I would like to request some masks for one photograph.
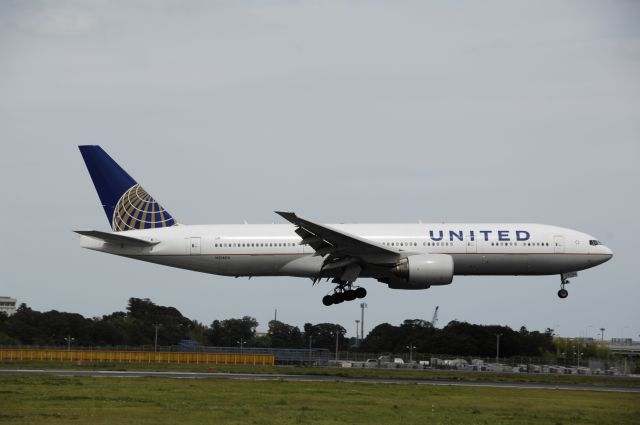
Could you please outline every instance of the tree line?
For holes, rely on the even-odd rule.
[[[257,334],[256,330],[259,324],[255,318],[247,316],[222,320],[214,320],[209,326],[183,316],[177,308],[157,305],[148,299],[130,298],[125,312],[120,311],[94,318],[86,318],[76,313],[60,312],[55,310],[39,312],[22,303],[12,317],[0,312],[0,345],[6,346],[25,345],[52,346],[67,344],[67,339],[72,337],[74,346],[141,346],[154,344],[157,330],[157,342],[159,346],[174,346],[185,340],[192,340],[204,345],[232,347],[241,344],[247,347],[306,348],[310,337],[314,348],[335,348],[336,334],[341,347],[347,347],[346,329],[338,324],[326,323],[314,324],[306,323],[302,331],[298,327],[274,320],[268,322],[268,332],[264,334]]]
[[[555,352],[553,330],[548,329],[543,332],[535,331],[528,331],[524,326],[516,331],[507,326],[487,325],[479,325],[453,320],[441,329],[434,328],[431,323],[420,319],[406,320],[399,326],[395,326],[385,323],[376,326],[367,336],[362,345],[362,350],[370,352],[406,352],[408,346],[413,346],[416,352],[424,353],[490,357],[496,355],[498,339],[499,337],[500,353],[502,357],[522,356],[539,357]]]
[[[67,344],[67,338],[72,337],[74,346],[134,346],[153,345],[157,329],[158,346],[176,346],[183,340],[193,340],[203,345],[232,347],[242,345],[247,347],[298,348],[325,348],[334,351],[337,337],[340,350],[355,350],[378,353],[386,352],[393,353],[406,352],[408,346],[413,346],[416,352],[436,354],[452,354],[464,356],[495,356],[497,335],[500,335],[500,356],[542,356],[556,351],[552,330],[530,331],[523,327],[517,331],[505,326],[489,326],[453,321],[441,329],[433,327],[430,322],[419,319],[406,320],[397,326],[386,323],[376,326],[356,348],[354,339],[347,339],[345,327],[332,323],[306,324],[301,328],[275,320],[269,321],[267,333],[257,333],[258,321],[249,316],[214,321],[208,326],[184,316],[174,307],[160,306],[147,299],[130,298],[126,310],[94,318],[85,318],[81,314],[56,311],[38,312],[21,303],[14,315],[10,316],[0,313],[0,345],[7,346],[23,345],[58,346]]]

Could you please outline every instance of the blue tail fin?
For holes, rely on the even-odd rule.
[[[114,231],[164,227],[173,226],[176,222],[170,214],[165,210],[123,169],[99,146],[84,145],[79,148],[111,226]]]

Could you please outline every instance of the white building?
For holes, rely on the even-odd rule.
[[[3,312],[10,316],[16,312],[16,306],[17,300],[9,297],[1,296],[0,297],[0,312]]]

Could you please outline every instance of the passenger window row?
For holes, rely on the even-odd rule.
[[[256,247],[292,247],[296,245],[295,243],[272,243],[274,242],[266,243],[258,243],[252,242],[254,243],[215,243],[213,247],[229,247],[233,248]]]
[[[415,242],[382,242],[382,245],[389,246],[395,246],[393,247],[400,246],[417,246],[417,243]]]
[[[518,246],[518,242],[491,242],[491,246]],[[522,242],[522,246],[549,246],[549,242]]]
[[[289,242],[283,243],[276,243],[272,242],[266,243],[259,243],[254,242],[250,243],[215,243],[214,247],[236,248],[255,247],[293,247],[298,244]],[[418,246],[417,242],[382,242],[382,246],[403,247]],[[454,242],[423,242],[423,246],[454,246]],[[491,246],[518,246],[518,242],[491,242]],[[549,246],[549,242],[522,242],[522,246]]]
[[[549,242],[521,242],[521,245],[517,242],[491,242],[491,246],[545,246],[549,246]],[[395,247],[414,246],[419,245],[415,242],[382,242],[382,245]],[[423,242],[423,246],[454,246],[454,242]]]
[[[382,242],[382,245],[387,246],[401,247],[408,246],[416,246],[419,244],[416,242]],[[454,246],[453,242],[423,242],[423,246]]]

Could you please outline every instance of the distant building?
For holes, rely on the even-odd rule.
[[[632,338],[611,338],[610,343],[610,345],[631,345],[634,343],[633,342]]]
[[[9,316],[13,315],[16,311],[16,306],[17,300],[9,297],[1,296],[0,297],[0,312],[4,312],[5,313]]]
[[[636,357],[640,357],[640,342],[635,342],[630,338],[612,338],[608,344],[610,350],[613,353]]]

